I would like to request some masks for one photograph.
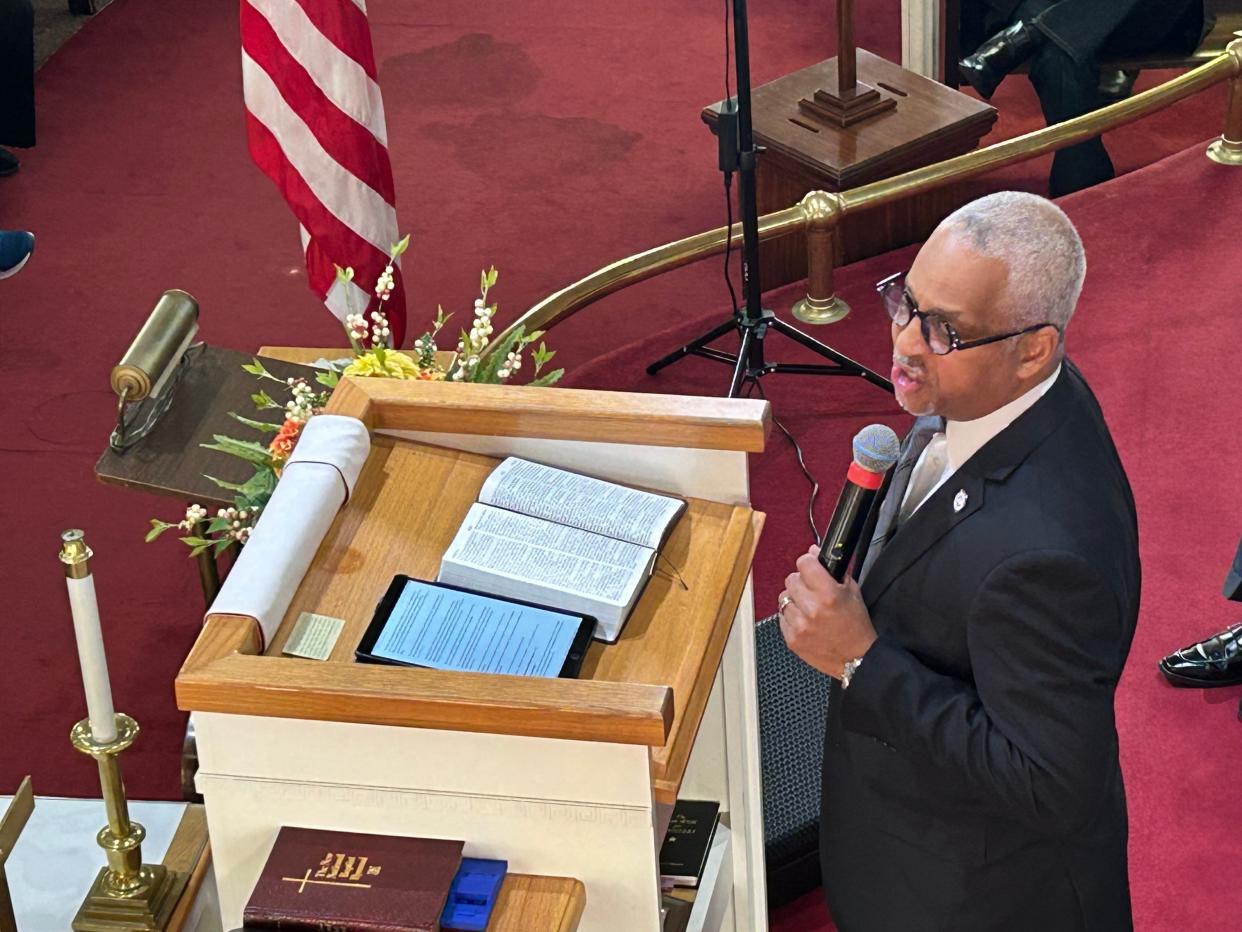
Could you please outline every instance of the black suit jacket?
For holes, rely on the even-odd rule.
[[[894,535],[890,527],[914,461],[937,425],[921,418],[905,442],[862,575],[862,591],[878,635],[847,691],[834,681],[826,726],[821,827],[821,857],[826,896],[841,932],[1117,932],[1132,929],[1126,862],[1127,820],[1112,704],[1136,622],[1140,583],[1136,517],[1129,485],[1097,403],[1078,370],[1068,363],[1049,391],[946,481]]]

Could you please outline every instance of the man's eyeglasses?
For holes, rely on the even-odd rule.
[[[1015,331],[963,342],[950,322],[935,311],[927,312],[921,311],[905,285],[906,272],[900,272],[881,280],[875,287],[892,322],[901,328],[907,327],[912,317],[919,317],[922,337],[935,355],[945,355],[953,351],[972,348],[1008,339],[1049,326],[1057,327],[1049,322],[1040,323]]]

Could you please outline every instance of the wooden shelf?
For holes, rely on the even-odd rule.
[[[503,883],[497,905],[488,926],[489,932],[576,932],[585,904],[585,887],[580,881],[570,878],[515,874],[508,874]]]

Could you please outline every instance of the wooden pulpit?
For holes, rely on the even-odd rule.
[[[586,889],[581,929],[656,932],[661,927],[658,849],[676,798],[718,799],[724,814],[695,906],[694,929],[761,930],[767,928],[750,566],[763,517],[749,507],[747,453],[761,451],[769,425],[767,402],[498,386],[348,379],[337,388],[327,412],[359,419],[371,433],[371,448],[355,488],[320,541],[290,540],[287,546],[316,548],[277,632],[262,649],[254,618],[211,613],[175,684],[178,706],[194,714],[200,766],[196,785],[204,796],[224,928],[235,928],[278,829],[281,825],[463,839],[467,856],[508,859],[511,872],[577,878]],[[593,643],[579,679],[541,679],[368,665],[353,662],[353,651],[394,573],[435,579],[441,557],[491,469],[507,454],[684,497],[689,504],[662,551],[682,579],[653,576],[616,644]],[[280,655],[292,624],[306,610],[345,619],[344,631],[326,663]]]

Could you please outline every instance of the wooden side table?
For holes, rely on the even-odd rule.
[[[837,84],[837,59],[826,60],[754,89],[752,96],[754,140],[767,150],[758,159],[756,174],[758,207],[761,214],[792,207],[810,190],[843,191],[971,151],[991,128],[998,115],[993,107],[859,48],[857,52],[857,78],[897,102],[896,108],[845,128],[817,120],[799,107],[799,101]],[[837,265],[875,255],[925,238],[943,217],[968,199],[963,188],[947,187],[845,219],[835,243]],[[760,272],[765,290],[805,278],[807,272],[805,239],[796,235],[760,244]],[[720,103],[705,108],[701,117],[715,133]]]

